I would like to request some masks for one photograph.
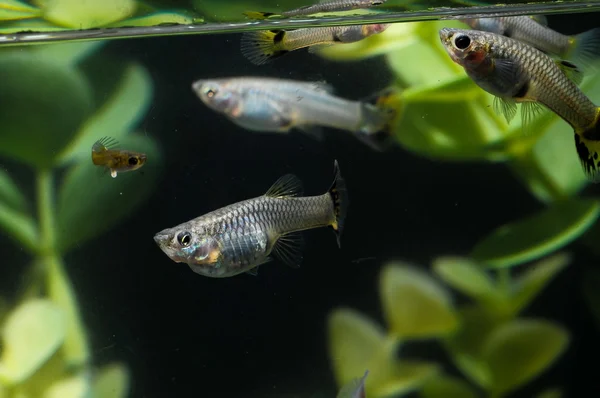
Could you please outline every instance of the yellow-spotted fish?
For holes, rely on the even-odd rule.
[[[332,95],[333,87],[321,82],[307,82],[275,78],[257,77],[235,77],[230,78],[198,80],[192,84],[192,89],[205,105],[211,109],[225,115],[234,123],[251,131],[268,132],[286,132],[296,128],[315,135],[318,131],[314,126],[329,127],[352,132],[358,138],[375,149],[381,149],[382,144],[386,145],[389,137],[389,130],[396,113],[387,103],[394,93],[388,92],[377,97],[375,103],[348,100]]]
[[[562,59],[567,59],[579,66],[588,66],[596,59],[600,58],[600,27],[572,36],[564,35],[546,26],[539,17],[519,16],[504,17],[476,18],[461,20],[474,29],[491,32],[518,40],[530,45],[548,54],[557,56]]]
[[[365,382],[369,372],[368,373],[368,369],[361,378],[355,378],[345,384],[339,392],[336,398],[366,398],[365,387]]]
[[[172,260],[179,263],[186,263],[194,272],[208,277],[221,278],[234,276],[245,272],[256,274],[258,266],[272,260],[273,255],[292,267],[298,267],[302,258],[302,238],[298,231],[328,226],[333,227],[339,245],[348,206],[348,199],[345,183],[341,176],[337,161],[335,161],[335,179],[327,192],[321,195],[306,197],[302,196],[302,184],[298,178],[289,174],[278,179],[264,195],[227,206],[174,227],[163,230],[154,236],[154,240],[164,253]]]
[[[520,41],[490,32],[444,28],[439,33],[442,42],[453,61],[462,66],[470,78],[483,89],[496,97],[495,108],[504,115],[509,122],[516,113],[516,103],[521,103],[523,124],[527,124],[532,114],[542,109],[537,104],[542,104],[563,119],[573,128],[577,152],[586,175],[595,182],[599,182],[600,122],[600,109],[576,86],[582,80],[582,73],[575,65],[567,61],[553,59],[544,53]]]
[[[326,13],[346,11],[360,9],[364,9],[384,4],[386,0],[330,0],[328,1],[321,1],[317,3],[278,13],[264,12],[244,12],[244,15],[254,19],[264,19],[276,16],[289,17],[313,15],[319,13]]]
[[[308,47],[310,52],[324,46],[356,42],[364,39],[372,35],[380,33],[386,30],[389,24],[372,24],[368,25],[339,26],[315,28],[305,28],[294,30],[271,30],[247,32],[242,35],[241,44],[241,53],[254,64],[259,65],[264,64],[295,50]]]
[[[136,170],[143,166],[146,162],[147,158],[146,154],[142,153],[119,149],[117,141],[115,139],[108,137],[104,137],[94,143],[92,147],[92,161],[94,165],[106,167],[109,170],[112,177],[116,178],[118,173]]]

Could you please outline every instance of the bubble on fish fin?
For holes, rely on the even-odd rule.
[[[115,139],[111,137],[106,136],[101,138],[94,143],[92,147],[92,151],[98,153],[106,150],[115,149],[118,147],[118,141]]]
[[[349,201],[347,189],[345,181],[342,177],[338,162],[336,159],[334,165],[334,171],[335,177],[333,182],[328,191],[333,202],[335,219],[332,225],[333,228],[336,233],[338,247],[341,247],[341,234],[342,234],[349,205]]]
[[[268,190],[265,194],[265,196],[277,198],[294,197],[303,195],[303,185],[300,179],[292,174],[286,174],[278,179]]]
[[[528,17],[530,18],[541,25],[546,26],[548,26],[548,21],[546,16],[544,15],[532,15]]]
[[[545,109],[540,103],[534,102],[522,102],[521,105],[521,127],[524,134],[528,135],[532,134],[531,126],[532,122],[535,118],[543,113]]]
[[[600,28],[595,28],[577,35],[573,36],[573,43],[569,58],[573,61],[574,64],[579,65],[584,69],[597,70],[599,65],[597,63],[600,58]]]
[[[566,60],[559,59],[554,61],[559,68],[565,75],[565,76],[579,86],[583,80],[584,74],[582,70],[578,66],[571,62]]]
[[[280,236],[275,243],[273,247],[272,253],[284,263],[293,268],[299,268],[303,259],[302,250],[304,247],[304,240],[300,232],[293,232]]]
[[[286,54],[289,51],[277,49],[278,46],[285,36],[286,32],[282,30],[267,30],[263,31],[244,32],[242,35],[240,48],[243,55],[251,62],[256,65],[262,65]]]
[[[498,97],[494,97],[493,104],[493,108],[496,113],[504,116],[508,124],[515,117],[517,110],[517,106],[515,101],[511,99]]]
[[[576,148],[583,170],[586,176],[592,183],[600,183],[600,141],[593,140],[589,140],[583,137],[582,134],[575,133],[574,135]],[[599,130],[598,134],[600,134]]]

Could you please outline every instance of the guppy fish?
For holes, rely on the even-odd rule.
[[[271,30],[247,32],[242,35],[241,44],[241,53],[254,64],[259,65],[264,64],[282,56],[291,51],[309,47],[309,52],[313,52],[319,48],[330,45],[357,42],[375,34],[383,32],[391,24],[373,24],[367,25],[340,26],[315,28],[305,28],[287,31],[283,30]]]
[[[600,142],[600,109],[576,86],[582,80],[582,73],[576,66],[567,61],[553,59],[539,50],[519,41],[489,32],[444,28],[439,33],[442,42],[453,61],[462,66],[470,78],[483,89],[500,100],[494,104],[509,122],[516,112],[516,103],[522,103],[522,118],[526,125],[532,113],[541,110],[538,104],[542,104],[571,125],[574,130],[576,149],[586,175],[594,181],[598,181]]]
[[[369,372],[367,370],[362,378],[355,378],[353,379],[343,386],[336,397],[337,398],[366,398],[365,387],[365,382]]]
[[[393,109],[387,105],[390,95],[378,97],[376,105],[364,102],[347,100],[332,95],[333,88],[325,83],[317,82],[305,82],[273,78],[238,77],[234,78],[199,80],[192,84],[192,88],[203,103],[211,109],[225,115],[234,123],[251,131],[274,132],[287,132],[292,129],[297,128],[309,133],[316,134],[315,126],[329,127],[353,132],[359,139],[377,149],[381,142],[380,137],[385,137],[395,113]]]
[[[315,4],[305,6],[279,13],[263,12],[244,12],[245,15],[251,18],[258,19],[263,19],[275,16],[290,17],[299,16],[303,16],[326,12],[336,12],[367,8],[384,4],[386,0],[333,0],[329,1],[321,1]]]
[[[147,158],[146,154],[125,150],[117,149],[118,143],[115,139],[108,137],[104,137],[94,143],[92,147],[92,161],[94,165],[103,166],[110,170],[111,177],[116,178],[118,172],[124,172],[136,170],[143,166],[146,162]]]
[[[187,264],[196,273],[209,277],[219,278],[230,277],[245,272],[256,274],[258,266],[272,260],[273,255],[292,267],[298,267],[302,257],[301,250],[302,238],[298,231],[327,226],[332,226],[336,234],[339,247],[348,205],[348,199],[345,183],[341,176],[337,161],[335,161],[335,179],[327,192],[318,196],[302,197],[302,184],[298,178],[289,174],[278,179],[264,195],[227,206],[174,227],[163,230],[154,236],[154,240],[165,254],[175,262]]]
[[[509,17],[475,18],[461,20],[476,30],[486,31],[509,37],[526,43],[550,55],[555,55],[562,59],[570,59],[575,65],[587,66],[594,59],[600,57],[600,28],[593,29],[574,36],[564,35],[551,29],[543,23],[539,17],[519,16]]]

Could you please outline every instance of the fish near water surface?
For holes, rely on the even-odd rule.
[[[264,19],[275,16],[289,17],[310,15],[320,13],[346,11],[360,9],[364,9],[384,4],[386,0],[332,0],[328,1],[320,1],[317,3],[278,13],[266,12],[244,12],[244,15],[254,19]]]
[[[335,161],[335,179],[327,192],[321,195],[308,197],[302,196],[302,184],[298,178],[289,174],[278,179],[264,195],[236,203],[214,211],[174,227],[161,231],[154,236],[154,240],[163,252],[172,260],[179,263],[186,263],[194,272],[207,277],[222,278],[234,276],[246,272],[256,275],[256,267],[270,261],[275,257],[292,267],[298,267],[302,258],[302,237],[299,231],[321,227],[330,226],[334,229],[339,247],[348,205],[348,199],[345,182],[341,176],[337,161]]]
[[[109,170],[112,177],[116,178],[118,173],[136,170],[143,166],[146,162],[147,158],[146,154],[142,153],[119,149],[118,148],[118,143],[115,139],[108,137],[104,137],[94,143],[92,147],[92,161],[94,165],[106,167]]]
[[[280,57],[292,51],[308,47],[311,53],[324,46],[356,42],[386,30],[390,24],[371,24],[369,25],[335,26],[331,27],[305,28],[293,30],[270,30],[246,32],[242,34],[241,45],[241,52],[249,61],[256,65],[262,65]]]
[[[274,78],[242,77],[198,80],[192,84],[192,89],[204,104],[211,109],[224,115],[232,122],[250,131],[265,132],[288,132],[293,129],[298,129],[319,138],[317,127],[328,127],[352,132],[358,138],[375,149],[380,149],[382,145],[387,143],[391,125],[397,112],[387,104],[393,96],[391,91],[378,96],[375,104],[359,101],[353,101],[334,96],[332,87],[322,82],[306,82]]]
[[[542,52],[524,43],[495,33],[473,30],[442,28],[439,33],[442,42],[453,61],[462,66],[470,78],[483,89],[496,97],[494,104],[497,111],[503,113],[509,122],[516,113],[516,104],[521,103],[522,120],[525,128],[534,114],[542,109],[539,104],[543,105],[567,122],[573,128],[576,149],[584,171],[589,179],[595,182],[600,180],[599,166],[600,140],[600,109],[577,87],[584,76],[577,66],[567,61],[554,59]]]
[[[503,17],[499,16],[487,18],[474,18],[461,20],[476,30],[487,31],[515,39],[530,45],[550,55],[555,55],[562,59],[569,59],[577,66],[588,66],[596,59],[600,58],[600,27],[572,36],[564,35],[550,28],[544,23],[540,23],[540,18],[527,16],[517,16]]]

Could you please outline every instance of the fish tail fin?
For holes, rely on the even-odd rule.
[[[576,148],[583,170],[590,181],[596,183],[600,183],[600,107],[597,107],[595,122],[587,129],[580,131],[575,131],[575,142]]]
[[[338,162],[339,161],[335,160],[334,167],[335,178],[331,186],[328,191],[333,203],[334,220],[331,224],[336,234],[338,246],[341,247],[341,234],[343,230],[347,213],[349,202],[345,180],[342,178]]]
[[[268,19],[270,17],[277,15],[276,13],[267,12],[255,11],[247,11],[242,14],[251,19],[260,20]]]
[[[400,93],[396,88],[387,88],[369,97],[363,101],[361,108],[363,120],[358,133],[358,138],[374,150],[382,151],[389,147],[394,141],[393,136],[394,127],[402,110],[402,103]]]
[[[242,35],[241,42],[241,52],[249,61],[256,65],[262,65],[284,55],[289,51],[280,48],[286,33],[284,30],[266,30],[264,31],[257,31],[247,32]]]
[[[574,64],[580,65],[584,68],[596,68],[596,62],[600,57],[600,28],[595,28],[572,37],[573,44],[570,53],[570,57]]]

